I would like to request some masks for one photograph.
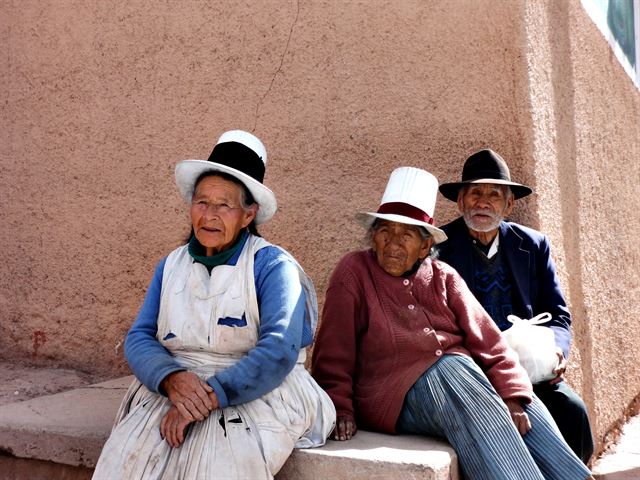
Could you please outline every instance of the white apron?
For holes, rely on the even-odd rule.
[[[302,348],[296,365],[280,386],[260,398],[245,404],[216,410],[204,421],[191,424],[183,444],[174,450],[160,437],[159,424],[171,405],[168,398],[150,391],[136,380],[131,385],[120,407],[112,433],[104,447],[93,476],[95,480],[118,479],[136,480],[141,479],[271,479],[279,471],[294,447],[303,448],[322,445],[332,429],[335,421],[335,410],[331,401],[303,367],[305,352]],[[257,343],[260,322],[254,279],[254,258],[256,251],[271,244],[261,238],[250,235],[235,266],[224,265],[215,267],[210,276],[205,266],[193,262],[186,245],[175,250],[167,258],[163,275],[157,338],[175,357],[178,362],[204,379],[237,362]],[[307,303],[307,312],[313,332],[317,322],[317,306],[315,292],[310,280],[291,256],[287,254],[298,268]],[[236,327],[217,324],[220,318],[240,319],[244,313],[248,327]]]

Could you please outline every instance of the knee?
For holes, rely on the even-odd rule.
[[[588,413],[586,405],[581,397],[564,382],[562,382],[552,394],[545,396],[543,403],[548,406],[550,410],[554,408],[566,413],[568,415],[588,417]]]

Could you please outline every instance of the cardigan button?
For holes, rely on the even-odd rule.
[[[404,279],[403,282],[403,283],[405,286],[409,285],[410,281],[408,279]]]
[[[431,330],[427,327],[426,327],[424,328],[423,329],[424,333],[429,333],[430,331]]]
[[[435,355],[439,357],[440,356],[442,356],[443,352],[443,351],[439,349],[435,351]]]
[[[412,304],[411,304],[407,306],[409,307],[408,308],[411,310],[412,310],[416,307]]]

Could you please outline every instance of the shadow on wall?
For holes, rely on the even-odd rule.
[[[554,25],[549,30],[549,44],[551,48],[552,78],[557,145],[557,174],[559,188],[562,193],[561,204],[563,248],[566,253],[565,259],[568,276],[571,280],[568,285],[572,314],[572,328],[580,334],[574,334],[574,340],[578,345],[581,354],[582,396],[588,408],[594,432],[598,431],[595,403],[594,382],[592,365],[593,359],[593,346],[584,297],[582,273],[580,262],[582,257],[580,246],[581,233],[579,212],[580,184],[575,180],[579,177],[576,154],[575,105],[573,66],[571,58],[570,21],[569,2],[548,2],[548,18],[554,19]]]

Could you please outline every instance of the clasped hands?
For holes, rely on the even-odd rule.
[[[193,421],[201,421],[208,417],[211,412],[220,406],[216,395],[211,386],[199,378],[196,374],[186,371],[178,371],[170,374],[160,383],[167,395],[172,405],[161,421],[160,428],[161,437],[173,448],[179,447],[184,441],[186,429]]]

